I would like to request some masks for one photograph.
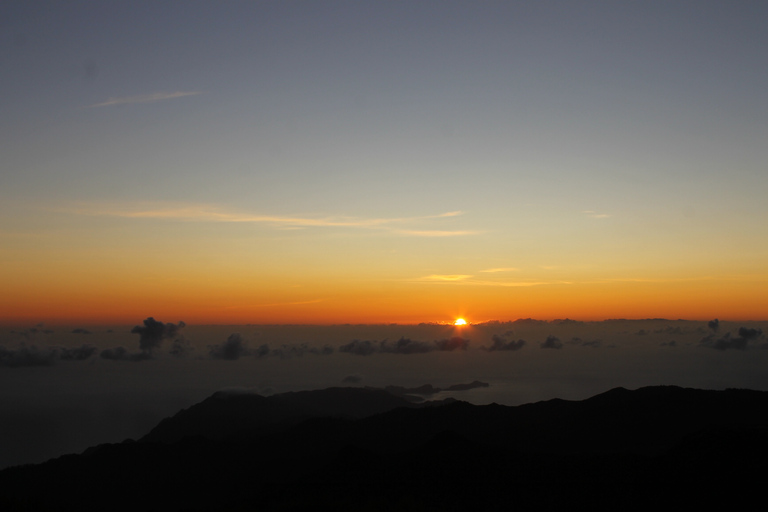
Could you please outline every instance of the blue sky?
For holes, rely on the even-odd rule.
[[[348,267],[370,281],[419,279],[431,275],[473,275],[492,268],[523,268],[522,283],[681,278],[723,281],[753,302],[759,293],[738,283],[765,280],[767,159],[768,81],[765,21],[768,9],[763,2],[329,2],[5,2],[0,9],[0,41],[2,113],[0,120],[0,233],[14,249],[1,253],[8,266],[36,260],[39,269],[70,258],[71,266],[24,276],[42,289],[54,276],[88,272],[97,253],[104,273],[149,271],[171,264],[138,253],[139,246],[164,244],[211,262],[211,247],[236,255],[231,272],[247,274],[249,257],[264,271],[252,279],[301,274],[304,283],[329,274],[353,296],[377,285],[357,285]],[[365,230],[358,225],[382,219],[388,224],[412,218],[401,230]],[[210,275],[207,265],[187,255],[180,263],[189,274]],[[127,267],[114,258],[115,251],[143,262]],[[397,252],[397,269],[387,270],[392,261],[373,254]],[[314,300],[323,295],[318,288],[292,301]],[[566,303],[543,315],[569,316]],[[563,268],[554,278],[540,269]],[[284,219],[304,219],[285,228]],[[702,317],[718,313],[713,303]],[[482,299],[469,306],[482,311]]]

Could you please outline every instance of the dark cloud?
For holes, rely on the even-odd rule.
[[[241,357],[248,354],[248,350],[245,342],[239,333],[233,333],[228,337],[226,341],[220,344],[211,346],[209,352],[210,356],[214,359],[231,360],[237,360]]]
[[[103,359],[115,361],[125,361],[136,362],[145,361],[151,359],[151,354],[147,351],[142,351],[135,353],[131,353],[124,347],[121,346],[113,348],[105,349],[100,353],[100,357]]]
[[[663,342],[659,345],[662,346],[675,347],[677,346],[677,342],[673,340],[672,340],[668,342]]]
[[[10,349],[0,346],[0,367],[8,367],[13,368],[39,366],[52,366],[58,361],[82,361],[91,357],[96,351],[96,347],[89,345],[84,345],[75,348],[53,347],[38,348],[38,346],[22,344],[18,349]]]
[[[153,317],[149,317],[143,321],[144,326],[134,326],[129,333],[140,335],[139,344],[140,351],[136,353],[131,353],[123,346],[102,350],[100,357],[107,360],[136,362],[149,360],[153,358],[153,351],[158,348],[165,339],[174,339],[170,352],[173,356],[180,357],[186,355],[191,351],[191,347],[179,332],[185,327],[184,321],[177,324],[158,322]]]
[[[54,333],[54,331],[49,329],[44,329],[42,323],[41,323],[34,327],[19,331],[12,330],[11,333],[20,335],[25,342],[33,343],[47,337],[45,336]]]
[[[530,318],[526,318],[524,319],[518,319],[512,322],[513,324],[532,325],[536,325],[545,324],[548,322],[545,320],[539,320]]]
[[[150,352],[160,346],[163,340],[173,338],[179,336],[181,331],[186,325],[183,321],[176,324],[156,321],[153,317],[149,317],[143,321],[144,327],[136,326],[129,332],[140,335],[140,350]]]
[[[446,339],[429,342],[415,340],[403,337],[396,341],[382,340],[384,341],[355,340],[338,348],[339,352],[365,356],[377,353],[384,353],[410,355],[415,354],[422,354],[437,351],[444,351],[465,350],[468,348],[470,341],[457,336]]]
[[[709,329],[716,333],[719,331],[719,321],[716,317],[714,320],[709,321],[707,325]]]
[[[193,350],[193,348],[188,340],[182,338],[178,338],[173,341],[169,352],[172,356],[177,357],[185,357],[189,355]]]
[[[310,349],[309,350],[310,353],[317,355],[330,355],[334,353],[334,348],[330,345],[326,344],[321,347],[314,347]]]
[[[649,332],[644,329],[642,329],[638,331],[634,334],[640,336],[644,336],[649,334]]]
[[[73,329],[71,332],[75,334],[91,334],[91,332],[86,329],[82,328],[75,328],[77,329]]]
[[[546,338],[546,339],[541,345],[541,349],[562,349],[563,345],[559,338],[551,335]]]
[[[738,335],[743,338],[747,340],[753,340],[759,338],[763,335],[762,329],[759,329],[740,327],[738,331]]]
[[[456,336],[448,339],[438,340],[434,341],[435,345],[439,351],[444,351],[467,350],[470,340],[460,337]]]
[[[378,350],[378,341],[362,340],[358,340],[356,339],[349,343],[340,346],[338,350],[343,353],[348,353],[356,355],[368,356],[374,353]]]
[[[659,329],[654,331],[655,334],[682,335],[683,335],[685,331],[679,327],[675,327],[669,326],[663,329]]]
[[[349,375],[343,378],[341,382],[345,384],[357,384],[361,382],[362,381],[362,377],[360,375],[354,374],[353,375]]]
[[[41,350],[34,346],[29,346],[23,345],[17,349],[10,349],[0,346],[0,367],[8,367],[13,368],[39,366],[49,366],[53,365],[57,357],[57,351],[49,349]]]
[[[568,341],[566,343],[577,346],[595,348],[599,348],[603,346],[603,342],[599,339],[593,340],[585,340],[579,337],[573,337]]]
[[[741,337],[731,337],[730,332],[721,338],[715,341],[713,347],[714,349],[723,351],[731,349],[740,350],[745,350],[747,346],[748,339]]]
[[[569,319],[570,318],[566,318],[564,319],[558,319],[552,320],[552,322],[550,323],[561,325],[579,325],[584,323],[585,322]]]
[[[730,332],[717,339],[711,334],[702,338],[699,343],[702,346],[710,347],[720,351],[731,350],[746,350],[750,341],[756,340],[762,337],[763,333],[761,329],[748,328],[744,327],[739,327],[737,336],[732,336]]]
[[[97,348],[94,346],[85,344],[80,347],[72,348],[59,348],[58,353],[59,359],[63,361],[80,361],[88,359],[96,352]]]
[[[397,342],[390,342],[387,340],[382,341],[379,345],[379,352],[386,353],[409,354],[418,354],[430,352],[436,349],[435,345],[426,342],[418,341],[403,337],[401,337]]]
[[[261,358],[269,356],[271,351],[268,344],[262,344],[262,345],[253,351],[253,356],[257,358]]]
[[[512,339],[512,330],[502,335],[493,334],[491,338],[492,344],[487,347],[480,347],[484,350],[491,351],[516,351],[522,349],[527,343],[525,340],[521,339],[516,340]]]
[[[212,359],[235,360],[245,356],[252,356],[258,359],[269,357],[278,357],[282,359],[289,359],[303,356],[309,354],[323,356],[334,354],[334,348],[327,344],[320,347],[311,347],[307,343],[295,344],[285,344],[273,349],[267,344],[263,344],[254,350],[249,349],[245,340],[238,332],[230,335],[226,341],[220,344],[209,346],[209,354]]]
[[[333,347],[327,344],[321,347],[309,347],[307,343],[301,343],[303,344],[292,345],[284,344],[280,347],[271,351],[267,355],[275,356],[284,359],[288,359],[294,357],[301,357],[306,353],[317,355],[331,355],[334,351]]]
[[[402,337],[396,342],[382,341],[379,345],[379,351],[383,353],[414,354],[428,353],[434,351],[446,351],[465,350],[469,347],[470,340],[456,336],[450,338],[439,340],[435,340],[431,343]]]

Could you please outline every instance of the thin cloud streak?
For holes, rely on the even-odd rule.
[[[273,307],[292,306],[312,304],[320,303],[327,299],[314,299],[314,300],[274,303],[262,304],[240,305],[226,307],[222,309],[231,310],[235,309],[239,310],[241,309],[260,308]]]
[[[603,213],[599,213],[594,211],[582,211],[582,213],[592,218],[598,219],[607,218],[611,217],[611,215]]]
[[[707,281],[716,279],[715,277],[709,276],[695,276],[697,277],[683,278],[607,278],[594,281],[588,281],[585,283],[623,283],[627,282],[638,283],[657,283],[680,282],[686,282]]]
[[[478,272],[485,273],[489,273],[508,272],[513,272],[520,271],[520,269],[518,268],[511,267],[507,267],[505,268],[493,268],[489,269],[481,270]]]
[[[165,93],[161,92],[143,95],[130,96],[113,98],[109,98],[107,101],[91,105],[88,107],[95,108],[126,104],[147,103],[160,101],[177,98],[202,94],[202,91],[175,91],[177,92]]]
[[[472,275],[431,275],[416,279],[419,281],[439,281],[455,282],[464,280],[473,277]]]
[[[527,287],[549,285],[559,285],[557,284],[571,285],[575,283],[568,281],[531,281],[529,282],[521,281],[512,282],[504,281],[474,280],[472,275],[428,275],[414,280],[418,282],[446,283],[475,286],[513,287]]]
[[[524,282],[512,282],[478,281],[472,281],[465,284],[469,284],[483,286],[512,287],[526,287],[550,285],[571,285],[575,283],[568,281],[546,281]]]
[[[464,236],[478,234],[478,232],[474,231],[457,231],[435,230],[395,230],[396,233],[412,236],[431,237],[441,237]]]
[[[212,205],[185,205],[161,208],[137,206],[117,208],[111,206],[87,205],[74,208],[74,213],[82,215],[97,216],[108,216],[139,219],[152,219],[184,221],[270,224],[285,229],[297,229],[309,227],[330,227],[384,229],[399,234],[428,237],[443,236],[459,236],[476,233],[471,231],[433,230],[402,230],[389,227],[394,224],[404,224],[433,219],[452,218],[463,214],[460,210],[433,215],[410,217],[380,218],[366,218],[335,216],[320,217],[316,218],[272,215],[255,215],[222,211]]]

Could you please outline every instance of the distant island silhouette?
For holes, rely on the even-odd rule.
[[[173,510],[178,511],[313,510],[323,506],[337,510],[539,510],[584,507],[601,510],[641,510],[718,504],[741,508],[760,496],[768,471],[768,392],[739,389],[716,391],[660,386],[631,390],[616,388],[582,401],[550,400],[518,406],[478,406],[452,399],[417,403],[403,396],[418,391],[429,396],[435,388],[334,388],[263,396],[240,392],[220,392],[162,421],[141,439],[95,446],[78,455],[66,455],[41,464],[15,467],[0,471],[0,510]],[[456,389],[488,385],[475,382]]]

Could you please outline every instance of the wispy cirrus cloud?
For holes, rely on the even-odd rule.
[[[582,211],[582,213],[591,218],[600,219],[605,218],[609,218],[611,215],[603,213],[599,213],[595,211],[588,210],[586,211]]]
[[[441,237],[464,236],[478,234],[478,231],[463,231],[459,230],[455,231],[441,230],[396,230],[397,233],[411,236],[432,237]]]
[[[174,92],[161,92],[142,95],[118,97],[110,98],[103,102],[90,105],[91,108],[103,107],[126,104],[143,103],[147,103],[161,101],[171,99],[202,94],[202,91],[178,91]]]
[[[556,280],[558,281],[472,281],[466,284],[471,284],[481,286],[512,287],[526,287],[550,285],[571,285],[575,283],[568,281]]]
[[[448,282],[453,282],[462,281],[474,277],[471,275],[459,275],[461,274],[445,275],[434,274],[419,278],[418,281],[434,281],[441,282],[439,281]]]
[[[297,306],[320,303],[327,299],[314,299],[312,300],[308,300],[288,302],[271,303],[253,304],[240,304],[233,306],[229,306],[222,309],[231,310],[235,309],[242,310],[256,308],[282,307],[287,306]]]
[[[474,279],[473,275],[458,274],[446,275],[433,274],[414,279],[419,282],[446,283],[476,286],[509,287],[527,287],[549,285],[570,285],[574,282],[566,281],[498,281]]]
[[[481,270],[478,272],[487,273],[511,272],[516,272],[521,270],[519,268],[509,267],[505,267],[501,268],[493,268]]]
[[[106,204],[86,204],[66,209],[66,211],[82,215],[97,216],[107,216],[140,219],[156,219],[174,221],[203,222],[250,223],[270,225],[283,229],[321,228],[326,227],[376,229],[384,230],[397,234],[412,236],[431,237],[462,236],[477,233],[473,231],[404,229],[398,226],[439,219],[446,219],[462,215],[460,210],[425,216],[372,218],[343,216],[317,216],[256,215],[249,213],[228,211],[214,205],[204,204],[191,204],[161,205],[146,203],[120,205]]]

